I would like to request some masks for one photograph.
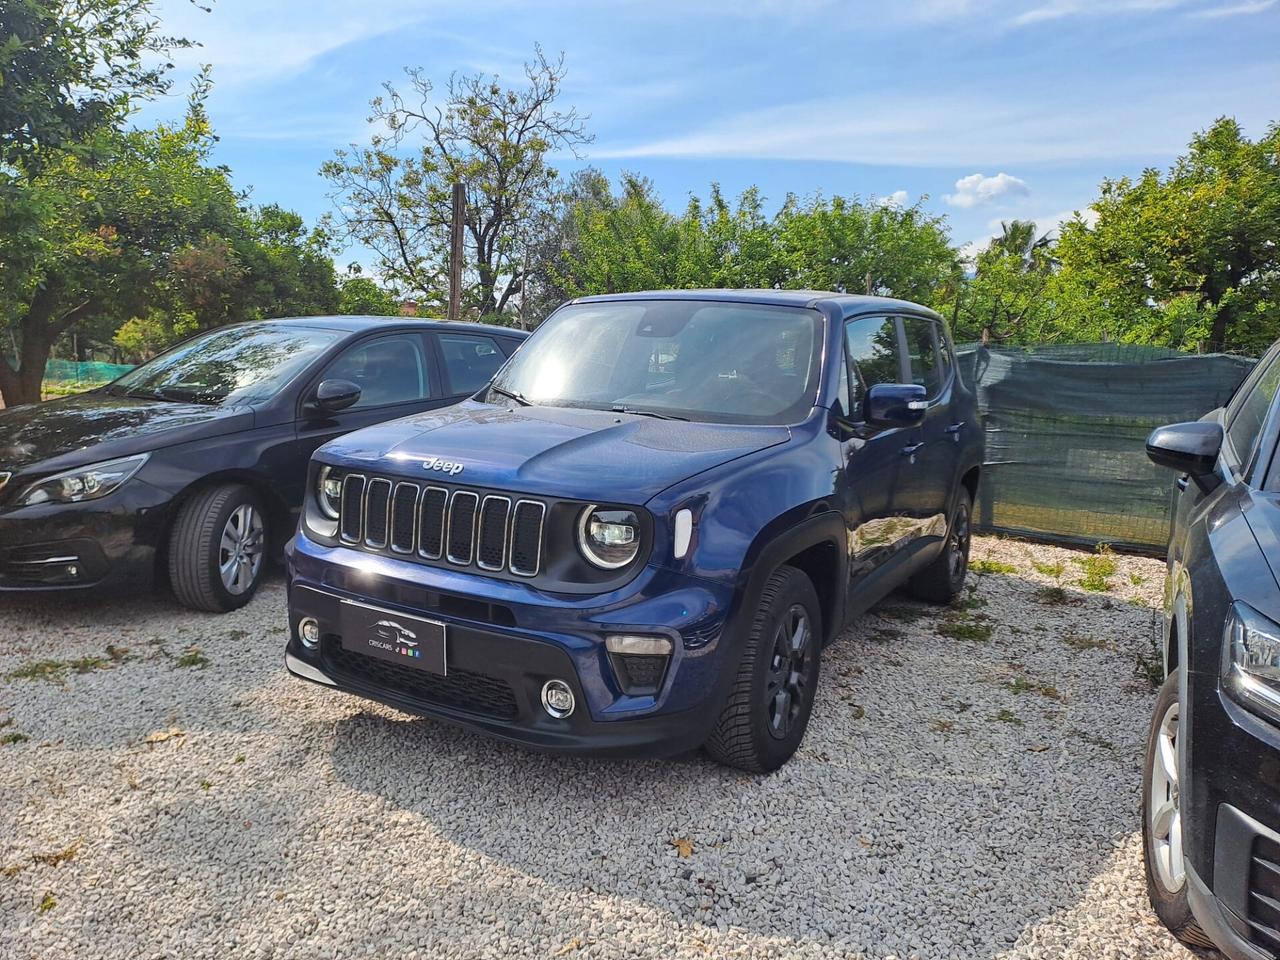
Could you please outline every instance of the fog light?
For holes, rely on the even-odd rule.
[[[298,632],[303,644],[308,648],[315,648],[319,643],[321,634],[318,622],[314,618],[306,617],[301,620],[298,625]]]
[[[564,682],[560,680],[550,680],[545,683],[542,689],[541,696],[543,707],[550,716],[559,719],[565,718],[572,714],[575,708],[575,699],[571,688]]]
[[[605,638],[608,652],[625,655],[662,656],[669,655],[672,651],[673,645],[671,640],[664,636],[626,635],[610,635]]]

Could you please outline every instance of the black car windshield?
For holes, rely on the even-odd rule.
[[[573,304],[558,311],[515,355],[498,376],[489,392],[490,402],[503,402],[503,397],[537,405],[580,407],[711,422],[780,424],[801,421],[815,402],[819,375],[822,321],[820,313],[806,308],[688,300],[635,300]]]
[[[337,332],[263,323],[221,328],[190,339],[119,378],[106,388],[110,394],[188,402],[230,405],[252,402],[269,398],[339,336]]]

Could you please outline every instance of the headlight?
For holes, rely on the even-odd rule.
[[[633,511],[616,509],[599,509],[593,505],[583,510],[580,516],[578,528],[578,539],[580,548],[585,558],[596,567],[607,570],[618,569],[633,561],[638,554],[640,543],[640,524],[638,516]]]
[[[339,519],[342,493],[342,478],[333,475],[333,468],[329,466],[323,466],[318,473],[316,497],[321,511],[326,518],[333,520]]]
[[[1223,684],[1237,701],[1276,722],[1280,722],[1280,627],[1245,604],[1236,601],[1228,615],[1224,635]]]
[[[109,494],[134,475],[149,458],[149,453],[81,467],[49,477],[35,483],[24,490],[17,500],[17,506],[27,506],[45,503],[75,503],[99,498]]]

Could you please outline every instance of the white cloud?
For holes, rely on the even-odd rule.
[[[1200,19],[1215,19],[1245,15],[1251,15],[1264,12],[1275,6],[1277,0],[1251,0],[1251,2],[1245,2],[1224,6],[1218,6],[1192,11],[1186,14],[1189,18]]]
[[[900,189],[888,195],[877,198],[876,203],[881,206],[887,207],[902,208],[906,206],[909,195],[907,191]]]
[[[989,204],[1015,197],[1024,197],[1030,195],[1030,189],[1022,179],[1002,172],[994,176],[986,176],[978,172],[955,181],[956,192],[945,196],[945,201],[952,206],[967,208]]]
[[[1014,26],[1023,26],[1075,16],[1094,16],[1151,12],[1165,10],[1186,4],[1186,0],[1050,0],[1040,6],[1025,11],[1013,18],[1011,22]]]

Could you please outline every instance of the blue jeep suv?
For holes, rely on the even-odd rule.
[[[543,749],[620,755],[680,753],[703,745],[720,762],[752,771],[775,770],[798,749],[813,705],[821,650],[849,621],[900,584],[927,600],[946,603],[961,590],[967,570],[971,510],[984,448],[973,395],[960,378],[945,323],[930,310],[902,301],[819,292],[722,290],[636,293],[579,299],[559,308],[476,396],[457,405],[360,430],[323,446],[312,460],[300,529],[290,545],[288,669],[298,677]]]

